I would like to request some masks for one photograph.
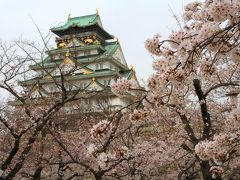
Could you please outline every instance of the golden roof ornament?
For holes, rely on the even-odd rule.
[[[130,69],[132,72],[131,80],[136,80],[136,76],[134,67],[131,63],[130,68]]]
[[[94,76],[92,79],[92,87],[96,87],[96,78]]]
[[[96,9],[96,15],[100,16],[99,15],[99,11],[97,7]]]
[[[34,85],[33,90],[39,90],[40,89],[39,84],[40,83],[38,83]]]
[[[131,63],[130,68],[130,70],[134,71],[134,67]]]
[[[70,57],[70,51],[68,49],[65,56],[67,57]]]

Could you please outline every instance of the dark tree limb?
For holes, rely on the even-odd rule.
[[[195,91],[199,100],[199,102],[201,110],[202,119],[204,124],[203,131],[203,137],[201,138],[205,139],[209,139],[210,136],[211,124],[210,114],[209,114],[206,102],[206,97],[203,92],[201,86],[200,81],[198,79],[194,79],[193,82],[193,86],[194,84]]]
[[[184,124],[184,128],[188,135],[191,141],[194,146],[198,143],[198,139],[196,137],[192,128],[189,123],[188,119],[187,119],[186,115],[182,114],[179,112],[178,113],[179,115],[183,124]]]

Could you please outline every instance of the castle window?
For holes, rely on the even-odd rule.
[[[60,59],[60,54],[58,53],[59,54],[55,54],[54,57],[55,60]]]
[[[52,86],[49,87],[50,92],[54,92],[54,87]]]
[[[80,87],[81,89],[85,89],[87,85],[87,83],[85,81],[84,83],[80,83]]]
[[[98,50],[97,49],[93,49],[92,51],[91,49],[91,55],[95,55],[98,54]]]
[[[95,65],[95,70],[103,69],[103,65],[105,64],[101,63],[98,63],[96,64]]]
[[[104,80],[104,86],[108,86],[110,82],[110,80]]]
[[[95,64],[95,70],[101,69],[100,68],[100,64],[96,63],[98,64]]]
[[[80,56],[84,56],[86,54],[82,51],[78,51],[77,54],[78,58]]]
[[[59,59],[64,59],[65,58],[65,54],[60,54]]]
[[[89,56],[91,53],[89,50],[88,51],[84,51],[84,56]]]

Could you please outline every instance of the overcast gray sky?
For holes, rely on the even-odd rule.
[[[152,37],[155,33],[160,33],[166,38],[171,30],[177,27],[176,21],[172,18],[173,12],[178,15],[182,13],[184,5],[191,0],[0,0],[0,21],[1,25],[0,32],[0,39],[5,40],[12,40],[17,39],[21,36],[25,39],[33,40],[40,42],[40,37],[33,23],[31,18],[33,18],[43,34],[47,34],[50,28],[66,21],[70,12],[72,17],[96,13],[96,7],[99,11],[104,28],[111,34],[119,38],[121,44],[124,52],[125,57],[129,65],[133,64],[136,69],[137,76],[146,80],[149,75],[153,72],[151,67],[152,61],[151,57],[144,47],[144,42],[148,37]]]

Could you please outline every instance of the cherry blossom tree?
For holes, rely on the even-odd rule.
[[[31,72],[24,67],[43,57],[36,57],[40,50],[33,44],[16,42],[7,46],[3,43],[1,44],[0,61],[0,88],[5,89],[21,103],[21,112],[12,110],[6,104],[0,111],[1,144],[7,145],[0,148],[0,179],[26,178],[31,179],[70,179],[87,177],[98,179],[208,179],[234,178],[239,172],[240,166],[240,143],[240,117],[238,101],[240,86],[240,0],[206,0],[202,2],[196,1],[185,6],[183,18],[176,18],[180,29],[172,32],[167,40],[162,40],[159,34],[146,41],[145,46],[154,58],[153,67],[155,72],[148,80],[146,89],[140,88],[130,80],[120,79],[112,87],[112,91],[119,96],[123,96],[140,92],[142,96],[133,103],[114,112],[109,113],[101,118],[97,115],[93,117],[81,117],[82,121],[88,121],[89,125],[81,128],[81,123],[76,125],[79,131],[63,131],[57,122],[63,122],[58,115],[62,108],[68,103],[82,100],[75,98],[80,89],[73,94],[68,93],[65,86],[66,78],[72,71],[61,72],[61,81],[56,83],[59,87],[59,100],[47,100],[42,97],[43,106],[37,106],[35,102],[31,100],[31,94],[15,84]]]
[[[67,93],[66,89],[64,84],[65,80],[58,84],[61,89],[59,93],[61,98],[57,101],[52,99],[47,99],[42,97],[37,100],[44,102],[46,104],[39,106],[35,101],[31,100],[32,96],[31,91],[27,91],[17,84],[18,82],[32,75],[31,71],[25,67],[37,62],[40,58],[41,60],[43,54],[46,49],[40,49],[33,43],[20,40],[10,43],[1,42],[0,51],[1,56],[0,63],[0,86],[1,90],[5,90],[7,92],[14,98],[8,103],[3,105],[0,111],[1,135],[1,143],[3,147],[0,152],[0,179],[8,179],[19,178],[23,175],[33,172],[29,177],[39,177],[43,168],[43,161],[41,158],[45,150],[43,147],[43,141],[47,141],[44,145],[50,147],[47,140],[45,133],[53,120],[54,115],[67,103],[71,101],[76,97],[76,93],[71,95]],[[20,108],[16,105],[20,103]],[[15,108],[12,107],[14,103]]]
[[[67,80],[68,76],[72,76],[71,73],[81,67],[71,67],[67,71],[58,66],[60,74],[60,79],[55,77],[44,67],[41,70],[50,77],[58,88],[58,90],[55,94],[51,94],[47,97],[40,93],[37,99],[34,95],[34,87],[39,88],[38,83],[31,89],[27,89],[19,85],[19,82],[34,76],[33,72],[27,68],[29,65],[41,62],[46,51],[48,51],[47,44],[44,40],[44,48],[40,48],[31,42],[21,40],[8,43],[0,42],[0,89],[10,94],[11,99],[6,103],[1,105],[0,110],[0,180],[11,179],[77,179],[85,177],[100,179],[104,177],[113,178],[130,176],[135,171],[134,166],[131,162],[133,158],[128,149],[132,141],[132,136],[130,130],[132,126],[130,121],[125,121],[123,110],[131,108],[135,104],[139,104],[140,102],[134,102],[127,107],[115,112],[108,111],[108,104],[99,97],[98,101],[99,105],[104,110],[100,113],[94,113],[90,114],[82,109],[90,109],[93,107],[86,107],[86,99],[96,96],[95,90],[86,92],[84,95],[78,96],[83,91],[82,87],[78,87],[73,91],[69,91],[67,86],[69,83]],[[63,108],[70,105],[80,110],[77,114],[66,114]],[[105,93],[105,90],[97,92],[98,94]]]
[[[180,29],[172,32],[167,40],[162,40],[159,34],[146,41],[145,45],[149,52],[153,55],[154,59],[153,67],[155,72],[148,80],[146,96],[143,100],[143,107],[134,110],[129,119],[135,124],[142,122],[148,122],[148,128],[152,128],[152,135],[146,139],[139,136],[135,142],[132,151],[141,157],[142,162],[138,170],[148,178],[164,177],[170,179],[207,179],[227,177],[240,166],[239,150],[240,134],[240,118],[238,100],[238,95],[240,88],[240,0],[205,0],[204,2],[198,1],[190,3],[185,6],[184,13],[182,18],[176,18]],[[112,88],[118,87],[119,94],[123,94],[122,90],[125,89],[120,85],[116,85]],[[126,83],[126,90],[132,87],[125,82],[119,83]]]

